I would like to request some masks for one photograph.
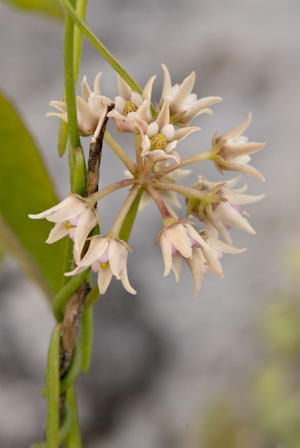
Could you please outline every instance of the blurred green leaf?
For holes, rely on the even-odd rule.
[[[59,1],[60,0],[5,0],[6,2],[23,8],[23,9],[39,11],[47,14],[53,17],[58,18],[64,18],[64,13]]]
[[[28,213],[37,214],[53,206],[58,202],[51,183],[37,149],[34,143],[14,109],[6,99],[0,93],[0,139],[2,147],[0,170],[0,212],[7,226],[9,226],[37,267],[37,271],[41,272],[55,293],[60,289],[62,278],[65,247],[66,241],[62,240],[50,245],[44,243],[53,225],[53,224],[45,220],[29,220]]]

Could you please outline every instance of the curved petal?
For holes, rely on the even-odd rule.
[[[118,280],[121,279],[120,274],[122,270],[122,263],[127,251],[127,250],[126,246],[119,241],[115,239],[110,242],[108,250],[109,254],[109,262],[113,275],[115,275]]]
[[[109,244],[107,238],[104,236],[101,236],[91,239],[89,248],[86,254],[81,261],[77,263],[79,267],[80,266],[89,266],[99,258],[106,250]]]
[[[165,125],[169,124],[170,119],[169,100],[167,99],[165,99],[161,111],[160,111],[156,121],[159,127],[159,129],[162,129]]]
[[[222,141],[223,140],[232,141],[239,137],[246,130],[250,123],[252,118],[252,116],[251,112],[250,112],[246,120],[242,123],[230,131],[217,137],[216,139],[216,143],[218,143]]]
[[[72,197],[67,197],[68,201],[65,206],[58,209],[48,216],[45,217],[48,221],[56,223],[68,220],[74,217],[83,213],[86,208],[86,206],[85,201]]]
[[[175,93],[170,99],[170,108],[171,114],[175,114],[184,110],[185,110],[186,103],[189,96],[190,95],[194,85],[196,77],[194,70],[188,77],[186,77],[182,83],[179,88]]]
[[[60,222],[62,223],[57,223],[50,232],[47,241],[46,239],[46,243],[51,244],[59,240],[69,234],[69,229],[66,228],[64,222]]]
[[[199,291],[201,286],[202,274],[198,264],[194,259],[187,259],[184,261],[186,261],[191,272],[193,277],[194,283],[194,290],[192,298],[195,298]]]
[[[156,75],[153,75],[148,81],[142,93],[142,96],[143,100],[149,100],[147,101],[151,102],[152,89],[154,80],[156,79]]]
[[[190,127],[186,127],[178,129],[175,132],[174,139],[178,140],[178,142],[179,142],[189,135],[189,134],[194,132],[200,130],[201,128],[194,126],[188,126]]]
[[[94,94],[97,95],[101,96],[100,83],[100,79],[102,75],[103,72],[99,72],[95,78],[94,83]]]
[[[166,237],[165,232],[166,231],[163,231],[159,240],[161,247],[164,262],[165,268],[163,276],[167,276],[170,272],[172,267],[172,245],[168,238]]]
[[[164,72],[164,80],[161,98],[159,102],[159,108],[161,109],[162,106],[165,99],[165,98],[169,98],[171,96],[172,88],[171,80],[169,72],[165,64],[161,64],[162,67]]]
[[[98,221],[96,214],[96,211],[93,209],[86,209],[81,215],[78,222],[75,234],[74,241],[74,249],[81,252],[82,249],[89,234],[93,228],[97,225]]]
[[[87,78],[85,74],[81,83],[81,95],[85,102],[88,102],[88,100],[92,93],[90,88],[87,82]]]
[[[100,294],[103,295],[106,291],[111,281],[113,275],[111,270],[110,267],[107,267],[107,268],[103,270],[101,268],[98,272],[98,285]]]
[[[119,93],[119,95],[125,99],[126,101],[130,101],[132,90],[129,86],[119,74],[117,74],[117,78]]]
[[[178,283],[180,279],[181,271],[182,258],[179,255],[175,254],[172,259],[172,269],[175,275],[176,282]]]
[[[221,97],[216,97],[210,96],[212,97],[206,97],[198,100],[194,102],[187,108],[187,112],[184,115],[179,121],[183,124],[189,124],[190,121],[195,117],[200,114],[202,110],[215,103],[223,101]]]
[[[28,217],[32,219],[40,219],[44,218],[62,208],[63,208],[68,205],[70,198],[68,197],[66,198],[58,204],[43,212],[39,214],[29,214]]]
[[[136,292],[131,286],[129,282],[127,270],[127,263],[128,251],[127,251],[123,259],[123,268],[121,274],[121,279],[123,286],[128,292],[132,294],[136,294]]]
[[[67,113],[67,107],[65,102],[63,101],[51,101],[49,104],[49,105],[54,107],[59,110],[59,111],[63,113]]]

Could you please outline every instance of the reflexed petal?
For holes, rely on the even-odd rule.
[[[261,200],[265,197],[265,194],[260,195],[256,196],[252,195],[248,195],[240,193],[236,193],[235,191],[224,188],[223,193],[223,197],[227,199],[230,203],[236,205],[243,204],[248,204],[255,203]]]
[[[75,235],[74,242],[74,249],[77,251],[81,251],[89,234],[93,228],[97,225],[98,221],[97,219],[96,212],[94,209],[86,209],[81,215],[78,222]]]
[[[170,272],[172,267],[172,245],[168,238],[166,236],[164,231],[161,236],[159,241],[160,243],[163,257],[165,268],[163,276],[167,276]]]
[[[194,283],[194,290],[192,298],[195,298],[198,293],[200,289],[201,285],[202,274],[198,264],[194,259],[186,259],[186,261],[189,267],[193,277]]]
[[[127,250],[123,259],[123,268],[121,274],[121,279],[123,286],[128,292],[132,294],[136,294],[136,292],[131,286],[129,282],[127,270],[127,262],[128,252]]]
[[[178,224],[174,224],[170,226],[166,229],[165,234],[168,239],[175,247],[181,254],[184,258],[190,258],[192,255],[192,250],[191,243],[188,237],[188,230],[184,224],[180,223]]]
[[[154,80],[156,79],[156,75],[155,75],[151,77],[147,83],[143,91],[142,96],[143,100],[149,100],[147,101],[151,102],[152,88]]]
[[[187,109],[187,111],[181,119],[180,122],[183,124],[189,124],[190,121],[195,117],[200,114],[203,110],[204,109],[213,104],[222,101],[222,97],[216,97],[210,96],[212,97],[206,97],[198,100],[191,104]]]
[[[188,126],[190,127],[186,127],[178,129],[175,132],[174,139],[178,140],[178,142],[182,140],[189,135],[189,134],[194,132],[200,130],[200,128],[195,126]]]
[[[223,140],[232,141],[239,137],[246,130],[250,123],[252,118],[252,116],[251,112],[250,112],[246,120],[242,123],[230,131],[222,135],[221,135],[216,138],[216,143],[218,143]]]
[[[100,79],[102,75],[102,72],[99,72],[95,78],[94,83],[94,94],[98,96],[101,96],[100,85]]]
[[[180,161],[180,157],[178,153],[174,151],[173,150],[170,154],[166,154],[163,150],[156,150],[152,151],[141,155],[146,155],[150,160],[154,162],[158,162],[163,161],[169,159],[174,159],[179,165]]]
[[[124,257],[125,257],[127,250],[126,246],[119,241],[114,239],[110,243],[108,248],[109,254],[109,262],[113,275],[115,275],[118,280],[120,279],[120,274],[122,270],[122,262]]]
[[[169,100],[167,99],[165,99],[161,111],[160,111],[156,121],[159,127],[159,129],[162,129],[165,125],[169,124],[170,118],[169,104]]]
[[[183,110],[185,110],[186,102],[193,88],[195,82],[195,78],[196,78],[195,72],[193,72],[187,77],[186,77],[178,89],[170,100],[170,108],[171,114],[175,114]]]
[[[92,92],[91,91],[88,84],[87,83],[87,79],[85,75],[81,83],[81,95],[85,102],[88,102],[89,97],[90,97]]]
[[[221,169],[225,171],[229,170],[232,171],[236,171],[251,175],[263,182],[265,182],[265,178],[262,175],[258,170],[251,166],[243,163],[237,162],[231,162],[229,167],[221,166]]]
[[[266,143],[244,142],[238,143],[232,142],[228,142],[223,145],[223,146],[221,150],[221,154],[223,155],[225,159],[233,159],[239,156],[244,155],[251,154],[255,153],[264,148],[265,144]]]
[[[117,74],[118,87],[119,91],[119,95],[125,99],[126,101],[130,101],[132,90],[129,86],[119,74]]]
[[[107,238],[104,236],[101,236],[91,239],[89,248],[86,254],[83,258],[79,263],[76,263],[80,266],[89,266],[101,256],[106,250],[109,244]]]
[[[176,254],[175,254],[172,259],[172,269],[175,275],[176,281],[178,283],[180,279],[181,272],[181,268],[182,260],[180,256]]]
[[[86,204],[84,200],[81,200],[75,197],[70,196],[64,201],[66,201],[64,207],[61,207],[52,213],[48,216],[45,217],[48,221],[56,223],[68,220],[82,213],[86,208]]]
[[[228,203],[220,202],[215,210],[214,215],[223,222],[230,225],[238,228],[247,232],[251,234],[255,234],[255,232],[247,220]]]
[[[54,116],[60,118],[58,119],[62,119],[64,122],[68,123],[68,119],[67,114],[65,114],[54,112],[48,112],[47,114],[46,112],[46,117]]]
[[[63,101],[52,101],[48,104],[54,107],[59,110],[59,111],[63,113],[67,113],[67,107],[65,102]]]
[[[103,295],[106,291],[109,285],[113,275],[111,270],[109,266],[107,268],[103,270],[101,268],[98,272],[98,285],[100,294]]]
[[[165,64],[161,64],[164,72],[164,81],[163,85],[162,94],[159,104],[159,108],[161,108],[163,103],[164,99],[169,97],[171,96],[172,88],[171,80],[169,72]]]
[[[28,214],[29,218],[34,219],[40,219],[44,218],[62,208],[66,206],[69,202],[70,198],[68,197],[63,200],[63,201],[47,210],[39,214]]]
[[[69,272],[63,274],[66,276],[66,277],[76,275],[82,272],[88,268],[88,266],[80,267],[82,266],[77,266],[75,269]]]
[[[166,145],[165,149],[164,150],[166,154],[168,154],[176,148],[178,142],[176,141],[178,140],[174,140],[172,141]]]
[[[69,234],[69,229],[66,228],[64,222],[60,222],[62,223],[57,223],[50,232],[50,233],[47,240],[46,239],[46,243],[51,244],[55,242]]]

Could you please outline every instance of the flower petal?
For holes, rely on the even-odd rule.
[[[119,93],[119,95],[125,99],[126,101],[130,101],[132,90],[129,86],[119,74],[117,74],[117,78]]]
[[[47,240],[46,239],[46,243],[51,244],[55,242],[69,234],[69,229],[67,229],[64,222],[62,222],[55,224],[55,225],[52,230],[51,230]]]
[[[106,291],[111,281],[113,275],[111,270],[109,266],[107,268],[103,270],[101,268],[98,272],[98,285],[100,294],[103,295]]]

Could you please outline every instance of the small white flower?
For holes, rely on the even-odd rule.
[[[108,236],[97,235],[91,239],[89,248],[82,260],[77,262],[77,266],[73,271],[64,274],[67,276],[75,275],[85,270],[90,266],[94,272],[98,272],[98,283],[100,294],[104,294],[106,291],[114,274],[118,280],[121,280],[124,287],[130,294],[136,294],[136,292],[129,283],[127,271],[127,260],[129,247],[125,241]]]
[[[180,86],[177,84],[172,87],[170,75],[166,65],[162,64],[162,66],[164,73],[164,81],[162,95],[159,104],[159,108],[161,109],[165,100],[169,99],[169,104],[171,119],[173,123],[179,126],[184,126],[189,125],[193,118],[203,113],[207,113],[212,114],[212,110],[207,107],[213,104],[222,101],[222,98],[218,97],[207,97],[197,100],[197,94],[191,93],[194,85],[196,76],[194,71],[186,78],[184,80]]]
[[[257,196],[242,194],[247,190],[247,185],[240,189],[232,189],[238,182],[241,178],[241,175],[233,179],[222,184],[210,182],[199,175],[199,182],[193,187],[201,186],[201,191],[211,190],[220,185],[221,188],[218,189],[217,195],[221,201],[213,204],[212,205],[210,214],[205,212],[200,218],[207,227],[216,229],[228,244],[232,245],[232,240],[228,230],[233,226],[254,235],[256,233],[246,218],[249,216],[243,209],[242,205],[254,203],[263,199],[265,194]],[[191,211],[192,215],[199,218],[199,208],[200,202],[198,202]]]
[[[119,130],[123,132],[131,132],[133,133],[139,130],[137,125],[139,125],[143,132],[146,132],[147,126],[152,120],[151,107],[151,101],[152,87],[156,76],[151,77],[147,83],[141,95],[140,94],[132,90],[126,82],[117,73],[119,92],[119,96],[115,97],[115,108],[107,115],[113,118]]]
[[[27,215],[32,219],[40,219],[45,218],[49,221],[55,223],[54,227],[51,231],[47,240],[46,243],[50,244],[55,242],[69,234],[70,238],[74,240],[74,254],[75,260],[79,260],[83,247],[88,236],[91,231],[98,223],[98,214],[81,196],[74,194],[70,194],[67,198],[55,206],[37,215]]]
[[[216,155],[215,162],[216,167],[222,172],[222,171],[226,170],[242,172],[253,176],[264,182],[265,180],[261,173],[253,167],[247,164],[251,159],[249,155],[255,153],[260,150],[265,146],[265,143],[248,142],[248,138],[242,135],[251,122],[252,114],[250,112],[246,120],[240,125],[228,132],[213,139],[213,147],[218,148]],[[223,140],[224,144],[222,145]]]
[[[103,104],[110,105],[112,101],[108,97],[101,95],[100,87],[99,84],[102,73],[99,73],[96,77],[94,83],[94,91],[92,92],[87,83],[85,75],[81,84],[81,96],[76,96],[77,115],[79,132],[81,136],[87,136],[92,135],[96,131],[99,120],[103,111]],[[52,112],[47,113],[46,116],[55,116],[68,123],[67,108],[65,101],[51,101],[49,104],[59,110],[62,113]]]
[[[174,150],[178,143],[191,133],[200,129],[197,127],[191,126],[176,130],[173,125],[169,123],[170,119],[169,103],[166,99],[156,121],[149,124],[146,133],[140,128],[139,129],[141,133],[141,142],[142,156],[147,156],[152,162],[161,162],[173,158],[179,165],[180,161],[179,154]]]

